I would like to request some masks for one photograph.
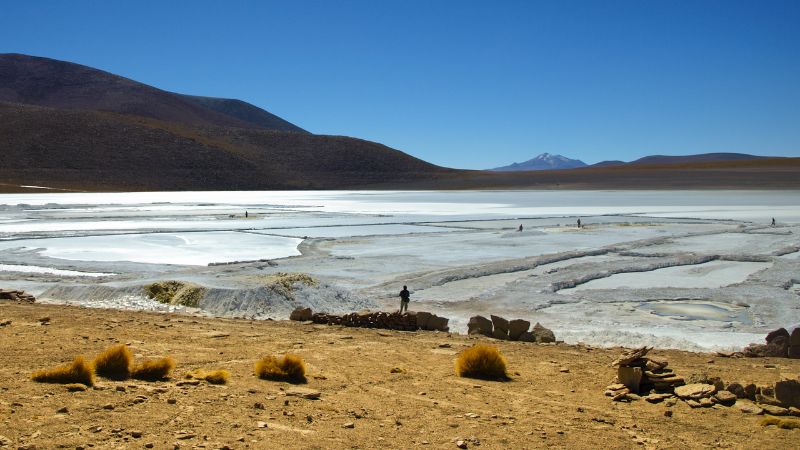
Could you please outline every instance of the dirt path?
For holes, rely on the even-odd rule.
[[[723,407],[693,410],[680,401],[675,407],[643,402],[613,403],[602,392],[615,376],[609,364],[620,351],[576,346],[496,342],[509,361],[512,381],[504,383],[457,378],[452,371],[456,353],[481,339],[443,333],[352,329],[286,322],[234,320],[151,313],[91,309],[51,305],[0,303],[0,323],[10,320],[0,331],[0,434],[11,441],[9,449],[32,444],[40,448],[168,448],[407,448],[456,448],[455,438],[464,439],[469,448],[493,449],[556,448],[793,448],[800,432],[759,426],[760,417]],[[60,364],[81,353],[90,358],[113,343],[129,343],[137,357],[173,356],[178,363],[174,379],[168,382],[110,381],[100,379],[94,389],[71,393],[62,386],[30,382],[31,371]],[[653,351],[683,376],[704,372],[727,381],[767,383],[800,374],[800,360],[772,359],[728,359],[678,351]],[[285,395],[293,385],[260,380],[253,376],[253,363],[261,356],[292,351],[304,357],[310,370],[306,388],[320,391],[319,401]],[[187,371],[198,368],[231,370],[233,380],[226,386],[176,384]],[[404,369],[405,373],[389,373],[394,368]],[[38,320],[49,317],[49,326]]]

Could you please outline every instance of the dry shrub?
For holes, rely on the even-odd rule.
[[[108,348],[97,356],[94,360],[95,372],[99,376],[115,380],[124,380],[129,378],[133,364],[133,356],[128,347],[122,343]]]
[[[32,374],[32,380],[37,382],[67,384],[77,383],[92,386],[94,382],[94,369],[91,364],[87,363],[83,356],[77,356],[71,364],[61,366],[51,369],[40,370]]]
[[[458,356],[455,362],[455,371],[458,376],[463,377],[491,380],[509,380],[506,370],[506,361],[497,348],[486,344],[478,344],[461,352]]]
[[[292,354],[287,354],[282,357],[268,356],[256,362],[255,367],[255,372],[258,377],[263,379],[285,381],[296,383],[304,383],[306,380],[305,376],[306,370],[304,362],[300,356]]]
[[[228,383],[231,375],[229,371],[225,370],[221,370],[207,371],[200,369],[193,371],[186,374],[186,378],[193,379],[197,379],[204,380],[211,384],[216,384],[220,385]]]
[[[774,425],[780,428],[785,429],[793,429],[800,428],[800,421],[796,420],[784,419],[780,419],[776,417],[765,417],[761,422],[762,426]]]
[[[175,360],[167,356],[166,358],[144,361],[136,365],[133,369],[131,374],[133,378],[148,381],[155,381],[167,379],[172,371],[175,367]]]

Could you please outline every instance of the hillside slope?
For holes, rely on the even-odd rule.
[[[105,112],[54,109],[20,104],[0,103],[0,175],[6,184],[38,185],[81,190],[179,190],[326,189],[354,187],[366,184],[392,182],[399,183],[433,177],[446,170],[379,144],[353,138],[281,132],[249,128],[197,127],[145,118]]]
[[[64,61],[18,54],[0,54],[0,101],[12,102],[67,109],[80,109],[106,111],[148,117],[168,121],[196,125],[251,127],[306,133],[302,129],[268,112],[247,103],[237,100],[188,96],[165,91],[127,78],[89,67]]]

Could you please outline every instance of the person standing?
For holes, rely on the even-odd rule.
[[[577,228],[581,228],[582,224],[581,225],[581,220],[579,217],[577,220]]]
[[[404,285],[402,290],[401,290],[399,295],[401,299],[400,311],[401,315],[404,311],[408,313],[408,305],[410,301],[410,293],[407,288],[408,287]]]

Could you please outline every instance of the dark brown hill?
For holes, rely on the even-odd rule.
[[[18,104],[0,103],[0,177],[6,185],[37,185],[80,190],[206,190],[307,189],[348,188],[388,182],[399,184],[438,177],[449,171],[379,144],[354,138],[282,132],[250,128],[200,127],[108,112],[57,109]]]
[[[187,96],[162,90],[110,73],[82,65],[51,59],[18,54],[0,54],[0,101],[12,102],[67,109],[79,109],[104,111],[135,115],[184,124],[259,128],[306,133],[302,129],[268,112],[247,103],[237,100]]]

